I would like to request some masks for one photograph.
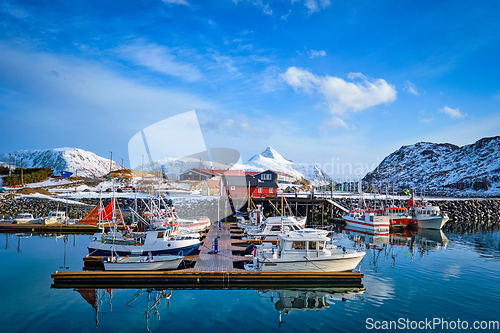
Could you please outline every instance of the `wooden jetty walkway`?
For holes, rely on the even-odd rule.
[[[52,233],[91,234],[101,231],[97,226],[78,224],[71,224],[67,225],[63,224],[51,224],[47,225],[41,224],[14,224],[10,222],[0,222],[0,233]]]
[[[219,245],[219,250],[217,254],[213,253],[213,244],[217,236],[217,225],[212,226],[206,236],[198,254],[185,257],[185,262],[194,262],[194,267],[168,271],[94,271],[72,272],[55,272],[51,276],[54,280],[53,288],[94,287],[140,287],[151,286],[200,288],[204,289],[215,288],[251,288],[275,286],[285,287],[347,286],[360,284],[363,277],[363,273],[355,272],[256,272],[235,267],[242,267],[242,261],[250,261],[251,258],[233,254],[233,251],[243,251],[245,247],[244,241],[239,240],[236,224],[232,223],[223,223],[218,239]],[[83,261],[99,261],[99,257],[85,257]]]

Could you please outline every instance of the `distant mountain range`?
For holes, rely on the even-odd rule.
[[[315,164],[297,164],[286,158],[269,146],[261,154],[255,155],[244,165],[236,166],[238,168],[244,169],[249,171],[253,170],[258,171],[264,171],[269,169],[289,174],[297,178],[304,178],[312,182],[316,186],[331,184],[332,179],[323,171]]]
[[[371,172],[366,175],[363,180],[369,182],[378,182],[393,183],[400,189],[411,188],[431,194],[444,194],[473,193],[477,191],[488,194],[500,194],[500,136],[484,138],[472,144],[460,147],[449,143],[440,143],[420,142],[413,145],[404,146],[388,156]]]
[[[13,153],[11,157],[11,164],[20,167],[22,158],[24,168],[35,168],[48,167],[52,168],[55,174],[59,174],[62,171],[77,172],[79,176],[91,177],[94,176],[98,177],[108,173],[110,169],[110,160],[99,156],[91,152],[76,148],[58,148],[54,149],[32,150],[20,150]],[[0,161],[6,166],[8,166],[9,158],[9,154],[0,154]],[[121,169],[121,166],[114,161],[111,166],[113,170]]]
[[[330,184],[331,178],[316,165],[297,164],[284,157],[271,147],[267,147],[261,154],[254,155],[246,164],[235,164],[232,169],[251,171],[264,171],[269,169],[289,174],[297,178],[304,178],[310,180],[314,185],[318,186]],[[200,161],[195,158],[189,158],[177,159],[167,158],[158,161],[158,166],[169,178],[172,174],[177,176],[181,173],[192,168],[196,168],[200,167]],[[213,163],[213,169],[225,169],[228,165],[221,165]],[[145,170],[154,171],[155,165],[152,167],[145,165]],[[203,168],[211,168],[206,162],[201,164]]]
[[[466,195],[478,192],[485,195],[500,195],[500,136],[480,139],[472,144],[461,147],[447,143],[438,143],[422,142],[402,147],[388,156],[371,172],[366,175],[363,180],[370,183],[377,183],[394,184],[397,190],[414,189],[419,193],[451,195],[455,194]],[[56,175],[65,170],[83,176],[101,176],[109,172],[110,160],[99,156],[91,152],[76,148],[59,148],[40,150],[20,150],[12,154],[12,164],[19,166],[22,157],[24,168],[51,167]],[[297,164],[284,157],[271,147],[267,147],[261,154],[254,155],[246,164],[234,164],[233,169],[252,171],[264,171],[269,169],[286,173],[298,178],[306,178],[316,186],[331,184],[332,178],[314,164]],[[198,158],[175,159],[167,158],[157,162],[158,167],[170,178],[172,174],[177,176],[184,171],[201,166]],[[8,166],[9,154],[0,154],[0,165]],[[145,170],[153,172],[156,167],[156,162],[151,171],[151,166],[145,165]],[[212,168],[219,169],[228,167],[214,163]],[[113,162],[112,169],[122,169],[118,163]],[[211,168],[206,163],[203,168]]]

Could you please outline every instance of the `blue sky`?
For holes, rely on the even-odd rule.
[[[233,148],[239,151],[244,162],[270,145],[287,158],[303,163],[320,163],[326,171],[339,179],[334,163],[363,163],[367,172],[395,149],[421,141],[447,142],[459,145],[471,144],[482,137],[500,135],[500,3],[496,1],[385,1],[273,0],[144,0],[140,1],[0,1],[0,152],[12,152],[19,149],[74,147],[92,151],[106,158],[112,150],[115,161],[128,160],[127,142],[140,130],[166,118],[196,109],[207,147]],[[165,141],[183,140],[166,134]]]

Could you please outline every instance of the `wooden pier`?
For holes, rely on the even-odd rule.
[[[218,232],[217,225],[213,225],[207,234],[200,248],[199,254],[185,257],[185,263],[194,263],[194,267],[168,271],[126,271],[120,272],[112,271],[55,272],[51,276],[54,280],[53,288],[94,287],[129,287],[133,288],[150,286],[175,288],[175,287],[207,289],[212,288],[252,288],[276,286],[283,287],[296,287],[359,286],[364,274],[357,272],[255,272],[242,269],[242,262],[249,262],[251,258],[233,254],[245,250],[243,241],[231,237],[242,235],[236,231],[236,223],[223,223],[222,229]],[[95,257],[85,257],[84,262],[99,262],[101,258]],[[213,244],[218,234],[218,253],[214,253]]]
[[[10,222],[0,222],[0,233],[57,233],[62,234],[67,233],[74,234],[92,234],[101,231],[97,226],[86,225],[80,224],[71,224],[67,225],[63,224],[51,224],[47,225],[41,224],[14,224]]]

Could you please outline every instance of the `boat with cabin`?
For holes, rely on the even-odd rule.
[[[28,213],[19,213],[12,223],[15,224],[26,224],[41,223],[41,219],[34,218],[32,214]]]
[[[441,229],[445,223],[449,220],[449,218],[446,213],[442,212],[439,206],[434,206],[429,203],[425,203],[415,207],[413,215],[413,220],[417,223],[419,228],[437,229]]]
[[[46,225],[57,224],[63,224],[67,222],[68,220],[65,212],[61,211],[50,211],[47,217],[43,218],[42,220],[42,224]]]
[[[135,255],[141,255],[150,252],[155,256],[167,254],[176,255],[182,255],[186,256],[195,253],[202,243],[199,238],[186,235],[172,235],[172,227],[166,227],[164,228],[149,229],[144,232],[130,233],[125,236],[113,229],[107,233],[103,232],[94,234],[88,247],[89,254],[93,256],[112,256],[116,254],[120,256]]]
[[[283,232],[292,231],[300,233],[313,233],[322,235],[326,235],[330,232],[322,229],[306,228],[303,226],[302,219],[291,216],[277,216],[275,217],[267,217],[257,228],[246,228],[244,231],[245,236],[243,240],[268,240],[274,241],[278,240],[278,235]]]
[[[343,216],[343,220],[346,222],[347,226],[351,226],[372,231],[379,233],[389,233],[390,221],[390,216],[385,215],[384,211],[378,210],[368,210],[360,209],[350,211]]]
[[[276,247],[269,243],[264,243],[255,247],[252,263],[245,264],[245,269],[262,272],[335,272],[352,271],[358,265],[365,255],[366,252],[328,244],[330,240],[327,236],[310,233],[287,232],[278,235],[278,242]]]

